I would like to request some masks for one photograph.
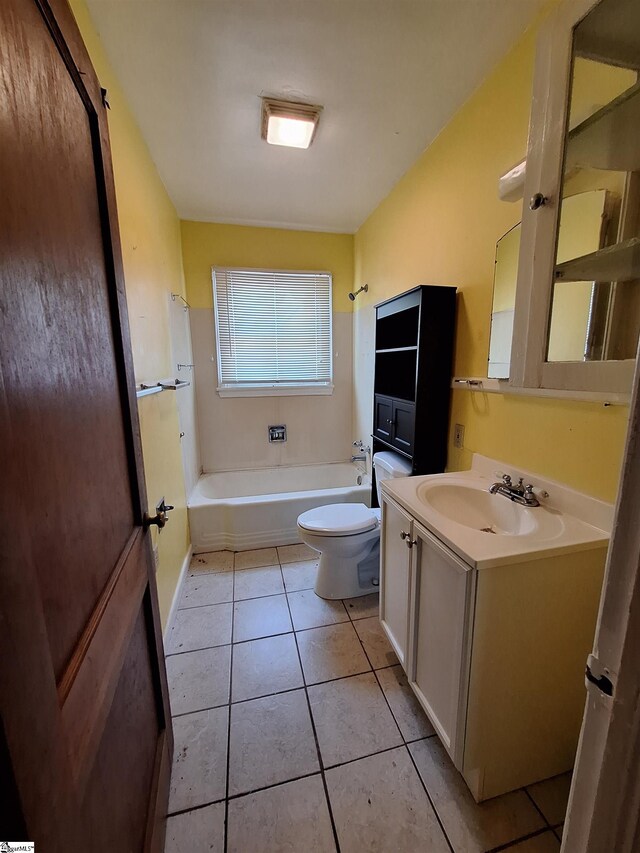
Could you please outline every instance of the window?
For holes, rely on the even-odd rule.
[[[306,272],[228,268],[213,268],[214,307],[218,370],[218,391],[221,396],[246,396],[332,393],[332,369],[331,274],[326,272]]]

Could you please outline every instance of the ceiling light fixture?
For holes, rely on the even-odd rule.
[[[261,136],[270,144],[307,149],[310,146],[315,136],[322,107],[318,106],[269,98],[262,98],[262,113]]]

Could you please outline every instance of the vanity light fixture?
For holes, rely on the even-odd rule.
[[[261,135],[269,144],[308,149],[315,136],[322,107],[320,106],[286,101],[264,97],[262,101],[262,112]]]

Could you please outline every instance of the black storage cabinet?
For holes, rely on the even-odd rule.
[[[412,461],[412,474],[442,473],[446,467],[448,427],[456,308],[456,287],[422,285],[376,305],[376,339],[374,397],[373,453],[390,448]],[[375,481],[371,500],[377,505]]]

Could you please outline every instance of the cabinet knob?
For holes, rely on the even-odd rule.
[[[530,209],[533,211],[537,210],[548,202],[548,198],[539,192],[531,197],[529,205]]]
[[[413,546],[417,544],[417,540],[411,540],[409,533],[404,531],[400,531],[400,538],[405,541],[408,548],[412,548]]]

